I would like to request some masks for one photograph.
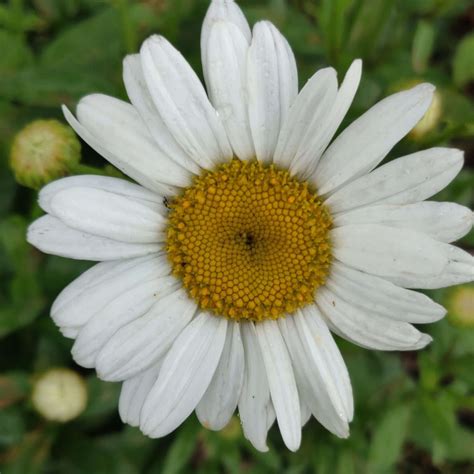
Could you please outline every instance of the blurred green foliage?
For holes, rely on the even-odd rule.
[[[102,383],[90,372],[74,366],[69,353],[71,342],[60,335],[47,315],[55,295],[90,264],[41,255],[25,243],[26,225],[39,214],[35,193],[17,185],[7,165],[9,145],[15,133],[35,118],[61,118],[60,103],[73,106],[81,96],[96,91],[126,98],[120,76],[123,55],[137,51],[143,38],[154,32],[168,36],[201,75],[198,35],[208,0],[4,0],[0,5],[0,335],[0,470],[3,474],[70,473],[114,474],[241,473],[339,474],[374,473],[473,473],[474,465],[474,329],[452,327],[446,320],[427,327],[435,342],[422,353],[375,353],[339,341],[350,372],[355,393],[356,413],[349,440],[340,440],[329,434],[314,419],[305,427],[302,448],[295,454],[287,452],[275,427],[270,433],[270,453],[259,454],[243,439],[237,417],[221,434],[205,431],[193,417],[172,435],[160,440],[148,440],[136,429],[121,425],[117,413],[118,385]],[[428,80],[437,86],[443,101],[443,118],[426,136],[406,139],[396,147],[390,158],[431,146],[451,144],[466,151],[466,166],[457,179],[437,197],[474,207],[474,33],[474,8],[471,0],[243,0],[239,2],[252,23],[265,17],[275,22],[289,40],[298,58],[301,85],[320,67],[330,64],[342,75],[354,57],[364,58],[364,78],[347,121],[354,119],[383,96],[414,80]],[[40,372],[55,366],[71,366],[88,378],[89,407],[78,419],[65,425],[48,424],[33,411],[30,400],[31,385]],[[103,168],[104,161],[84,145],[83,162]],[[446,305],[450,291],[439,291],[429,294]],[[460,243],[465,248],[474,250],[473,232]]]

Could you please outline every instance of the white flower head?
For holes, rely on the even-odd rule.
[[[65,336],[75,339],[72,353],[77,364],[95,369],[102,380],[123,382],[119,408],[122,419],[152,437],[163,437],[177,428],[194,410],[203,425],[215,431],[224,428],[237,408],[246,438],[260,451],[267,450],[266,435],[276,418],[283,440],[291,451],[299,449],[302,427],[311,415],[336,436],[347,437],[353,414],[353,395],[347,370],[330,330],[363,347],[381,350],[413,350],[425,347],[432,339],[410,324],[433,322],[443,317],[446,310],[425,296],[407,288],[438,288],[474,280],[474,257],[449,244],[470,231],[474,219],[471,210],[452,203],[424,202],[452,181],[463,165],[463,153],[455,149],[435,148],[406,156],[376,168],[395,145],[419,122],[430,105],[435,87],[425,83],[382,100],[333,139],[356,94],[361,75],[362,61],[355,60],[339,86],[334,68],[319,70],[299,92],[296,64],[290,45],[270,22],[259,22],[251,30],[239,7],[231,0],[214,0],[204,21],[201,44],[207,92],[187,62],[165,38],[154,36],[145,41],[139,53],[124,60],[124,80],[131,104],[98,93],[81,99],[75,115],[65,108],[66,120],[89,145],[138,183],[98,176],[77,176],[53,182],[42,190],[38,201],[47,214],[31,225],[27,239],[44,252],[71,258],[102,261],[69,285],[56,300],[50,314]]]

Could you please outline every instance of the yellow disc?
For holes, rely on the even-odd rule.
[[[331,248],[329,238],[332,217],[317,195],[310,190],[308,184],[291,177],[288,171],[279,170],[272,166],[265,166],[255,161],[248,162],[235,159],[212,172],[206,172],[196,178],[193,184],[171,202],[167,235],[167,252],[175,275],[181,279],[188,293],[199,304],[200,308],[230,319],[259,321],[278,318],[314,301],[315,290],[325,282],[331,261]]]

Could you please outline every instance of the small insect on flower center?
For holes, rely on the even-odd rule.
[[[171,202],[167,235],[167,252],[175,275],[181,279],[190,296],[196,300],[201,308],[217,315],[237,320],[253,320],[276,319],[314,301],[315,290],[325,282],[331,260],[329,236],[331,217],[317,195],[310,190],[308,184],[291,177],[288,172],[253,161],[246,162],[235,159],[212,172],[206,172],[196,178],[193,184]]]

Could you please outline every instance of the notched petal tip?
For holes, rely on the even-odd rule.
[[[137,53],[133,54],[129,54],[124,57],[122,61],[122,65],[124,70],[127,68],[131,68],[135,66],[135,62],[140,59],[140,53]]]
[[[169,44],[168,40],[162,36],[157,34],[153,34],[143,41],[143,42],[140,48],[140,55],[144,53],[145,51],[149,51],[152,48],[159,48],[165,46]]]
[[[270,30],[273,29],[277,30],[277,29],[270,21],[266,20],[261,20],[257,22],[256,22],[253,27],[253,33],[254,35],[262,30],[266,29]]]

